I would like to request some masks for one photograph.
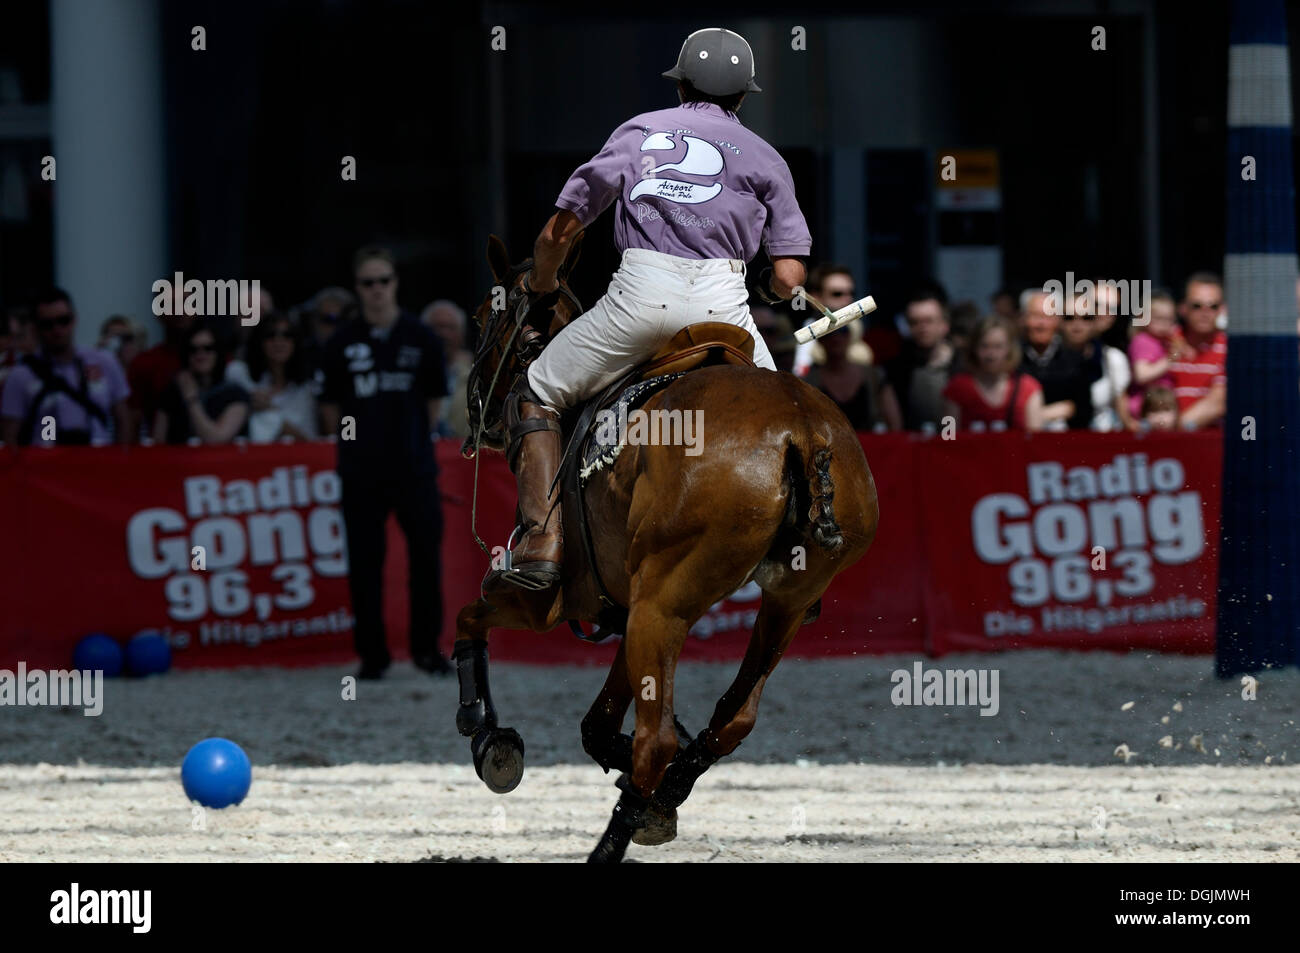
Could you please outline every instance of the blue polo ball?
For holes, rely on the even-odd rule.
[[[206,807],[218,809],[241,803],[251,786],[251,764],[249,758],[238,744],[223,738],[208,738],[194,745],[185,756],[181,770],[182,783],[187,798]]]
[[[164,673],[169,670],[172,659],[170,645],[162,635],[154,632],[145,632],[134,637],[126,644],[125,656],[127,669],[133,676],[145,676]]]
[[[83,671],[102,671],[106,678],[120,676],[123,670],[124,657],[122,649],[116,641],[103,633],[92,633],[79,641],[74,650],[73,663],[75,669]]]

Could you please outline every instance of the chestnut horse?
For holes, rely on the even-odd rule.
[[[588,482],[582,502],[566,497],[561,504],[566,550],[561,582],[542,592],[523,589],[474,601],[458,613],[455,653],[460,686],[459,731],[471,738],[476,769],[491,789],[503,793],[517,785],[523,769],[523,743],[512,729],[498,727],[487,684],[487,641],[491,627],[545,632],[567,619],[595,621],[600,613],[600,592],[588,569],[575,518],[576,506],[586,506],[598,573],[609,595],[627,609],[626,630],[602,690],[580,725],[584,749],[606,770],[619,768],[621,796],[591,862],[619,862],[629,841],[660,844],[675,837],[677,809],[706,768],[735,749],[754,727],[761,690],[801,625],[815,618],[830,582],[865,554],[877,530],[877,493],[858,438],[844,416],[826,396],[791,374],[728,364],[692,370],[655,394],[642,409],[704,413],[703,452],[688,457],[681,446],[630,445]],[[560,292],[535,302],[519,286],[530,260],[511,267],[504,244],[493,235],[487,253],[497,286],[476,312],[481,341],[470,383],[470,421],[475,430],[462,452],[473,457],[479,447],[504,448],[502,405],[510,386],[542,344],[581,311],[566,282],[578,255],[576,244],[559,273]],[[707,728],[692,740],[674,717],[673,674],[690,627],[714,604],[753,579],[762,589],[761,605],[738,675],[719,700]],[[635,702],[634,735],[621,734],[626,711]],[[532,304],[527,322],[513,305],[526,299]]]

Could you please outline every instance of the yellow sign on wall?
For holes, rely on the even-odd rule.
[[[936,187],[941,188],[971,189],[976,188],[998,188],[1000,183],[998,151],[991,149],[951,149],[939,151],[936,156]]]

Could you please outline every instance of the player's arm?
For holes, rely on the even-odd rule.
[[[548,221],[537,238],[534,248],[534,263],[528,278],[530,290],[543,293],[548,293],[558,288],[557,273],[584,228],[575,212],[561,208]]]
[[[610,207],[622,192],[629,169],[639,156],[644,134],[642,128],[631,120],[615,129],[599,153],[572,173],[556,200],[557,211],[544,226],[535,243],[533,268],[526,277],[531,291],[549,294],[558,288],[558,271],[567,259],[584,228]]]
[[[802,287],[806,281],[807,271],[802,259],[791,257],[778,257],[773,259],[772,272],[769,287],[773,294],[783,300],[788,300],[793,297],[795,287]]]
[[[764,185],[758,195],[767,212],[761,243],[772,263],[768,287],[774,296],[782,300],[790,300],[796,287],[802,287],[806,280],[807,274],[803,259],[811,253],[811,237],[805,220],[796,198],[793,180],[785,163],[779,159],[768,171]]]

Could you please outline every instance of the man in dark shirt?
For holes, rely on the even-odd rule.
[[[438,647],[442,618],[440,567],[441,516],[431,435],[441,399],[448,394],[442,348],[438,338],[413,315],[397,307],[397,276],[392,254],[383,248],[364,248],[355,255],[354,268],[362,315],[332,336],[325,353],[321,413],[326,433],[338,436],[338,469],[342,482],[342,507],[347,536],[355,645],[361,660],[360,678],[380,678],[390,663],[382,613],[382,586],[387,514],[394,511],[407,541],[409,558],[410,644],[413,664],[427,671],[444,675],[452,669]]]
[[[955,350],[948,339],[950,325],[948,308],[935,291],[925,288],[914,293],[905,305],[904,313],[911,335],[901,346],[899,354],[886,364],[887,385],[899,407],[903,430],[918,431],[927,423],[940,428],[945,411],[943,393],[954,371]]]
[[[1022,371],[1036,378],[1043,388],[1043,420],[1045,430],[1085,430],[1090,428],[1093,415],[1091,384],[1100,375],[1100,367],[1093,368],[1079,352],[1065,347],[1058,331],[1061,321],[1060,308],[1049,312],[1047,294],[1040,289],[1030,289],[1022,295],[1023,326],[1024,330]]]

